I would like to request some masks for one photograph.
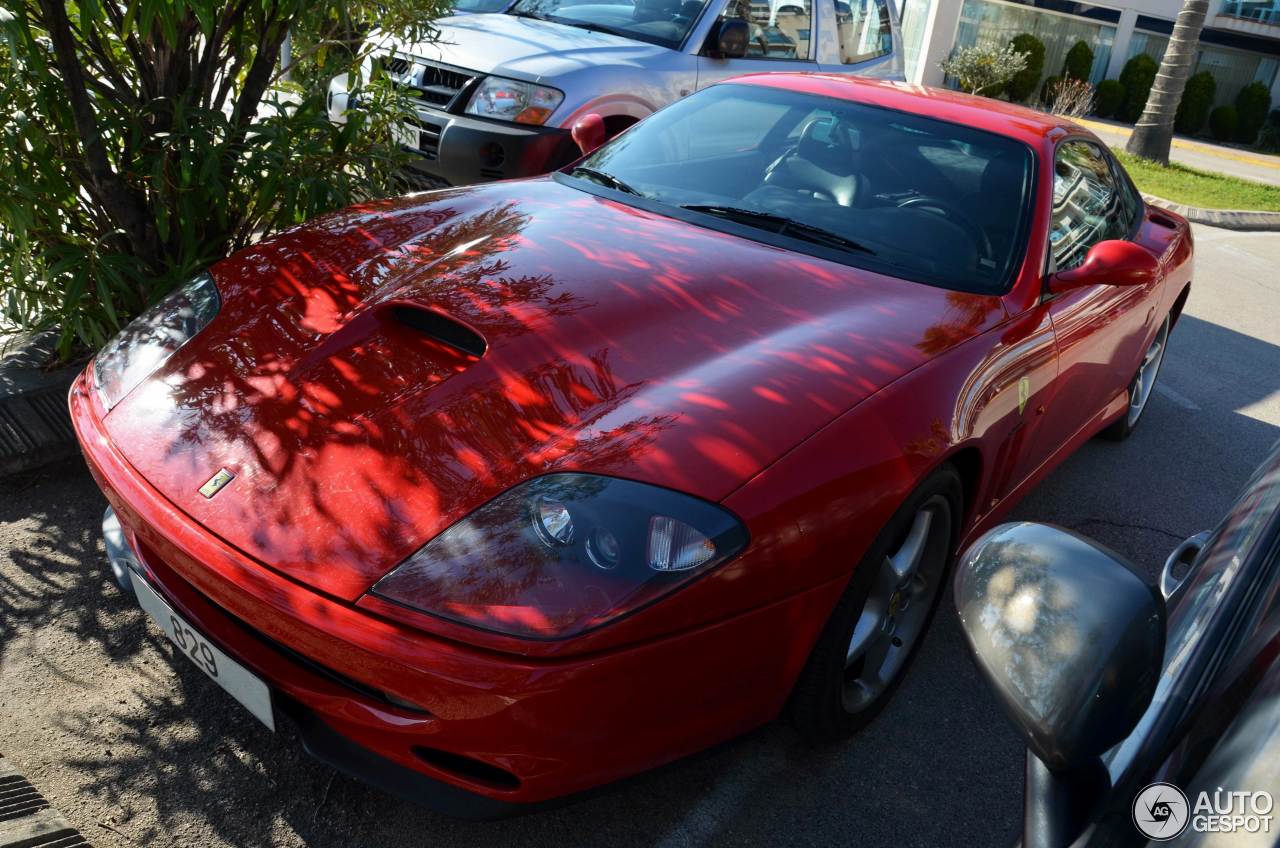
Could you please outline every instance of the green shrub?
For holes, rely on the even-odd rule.
[[[1260,82],[1254,82],[1243,87],[1236,97],[1237,122],[1235,140],[1245,144],[1253,144],[1266,120],[1271,107],[1270,92],[1266,85]]]
[[[1124,101],[1125,95],[1125,88],[1118,80],[1103,80],[1096,88],[1094,113],[1100,117],[1113,117]]]
[[[1005,87],[1005,93],[1012,102],[1024,102],[1035,93],[1044,67],[1045,47],[1042,41],[1028,33],[1022,33],[1011,39],[1010,46],[1016,51],[1026,55],[1026,67],[1015,75]]]
[[[979,44],[956,49],[949,58],[940,63],[941,70],[947,75],[955,78],[963,91],[978,95],[996,96],[1016,74],[1025,69],[1028,58],[1010,45],[999,47],[993,44]]]
[[[1194,134],[1200,132],[1206,123],[1216,95],[1216,82],[1209,71],[1201,71],[1188,78],[1175,118],[1175,127],[1178,132],[1186,134]]]
[[[1136,122],[1144,110],[1150,90],[1159,69],[1158,63],[1145,53],[1139,53],[1129,59],[1118,78],[1125,90],[1125,97],[1117,116],[1122,120],[1131,123]]]
[[[390,128],[402,122],[410,104],[385,80],[366,86],[366,98],[344,126],[329,122],[326,110],[327,78],[362,67],[363,21],[377,20],[383,31],[413,40],[430,37],[430,20],[449,6],[439,0],[164,0],[160,2],[0,0],[0,170],[5,180],[0,202],[0,329],[60,327],[59,354],[68,358],[79,347],[99,347],[126,321],[211,262],[261,237],[323,212],[390,192],[407,156],[391,141]],[[279,78],[281,44],[291,32],[295,60],[290,79]]]
[[[1042,104],[1047,106],[1052,103],[1057,86],[1062,78],[1056,75],[1052,75],[1045,78],[1040,89],[1040,100]]]
[[[1076,42],[1066,54],[1062,74],[1066,78],[1088,81],[1091,74],[1094,58],[1094,52],[1084,40]]]
[[[1237,108],[1231,105],[1224,105],[1213,109],[1210,115],[1210,126],[1213,137],[1220,141],[1230,141],[1236,136],[1238,121]]]
[[[1280,110],[1273,110],[1270,114],[1259,135],[1258,142],[1258,148],[1266,152],[1280,152]]]

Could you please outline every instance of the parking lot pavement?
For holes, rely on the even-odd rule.
[[[554,845],[850,845],[1009,844],[1019,822],[1022,753],[1016,737],[979,681],[963,648],[948,597],[909,677],[885,712],[861,735],[829,748],[808,748],[780,724],[614,788],[590,800],[558,810],[494,823],[458,823],[387,798],[308,760],[288,735],[272,736],[193,667],[176,659],[132,603],[109,587],[97,528],[104,503],[81,466],[71,463],[0,485],[0,751],[95,845],[265,846]],[[1194,292],[1173,337],[1158,391],[1139,431],[1125,444],[1091,442],[1050,477],[1017,509],[1017,516],[1079,528],[1132,558],[1153,575],[1176,541],[1217,521],[1280,430],[1280,235],[1240,234],[1197,228],[1198,258]]]

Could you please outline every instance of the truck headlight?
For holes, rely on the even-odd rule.
[[[564,99],[564,94],[558,90],[530,83],[496,77],[487,77],[482,81],[473,94],[465,110],[467,114],[532,125],[543,125]]]
[[[104,406],[108,411],[159,368],[184,344],[208,325],[218,313],[221,303],[215,283],[209,274],[204,273],[172,292],[129,324],[97,354],[93,369],[94,385]]]

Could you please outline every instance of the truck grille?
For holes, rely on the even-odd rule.
[[[476,77],[469,71],[438,63],[389,56],[381,58],[382,67],[394,84],[425,104],[444,110],[450,108],[467,85]]]

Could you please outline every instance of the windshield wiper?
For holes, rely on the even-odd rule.
[[[638,196],[644,196],[643,194],[616,176],[594,168],[580,165],[573,168],[571,174],[583,174],[589,178],[606,186],[625,193]]]
[[[548,21],[549,19],[535,12],[522,10],[513,10],[506,13],[512,16],[542,21]]]
[[[680,208],[715,216],[758,227],[814,243],[845,250],[875,255],[875,251],[857,241],[821,227],[797,221],[782,215],[746,208],[705,204],[687,204]]]

